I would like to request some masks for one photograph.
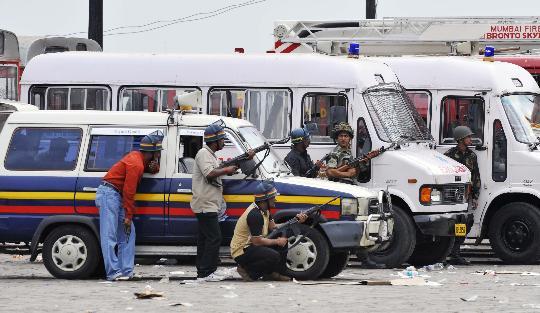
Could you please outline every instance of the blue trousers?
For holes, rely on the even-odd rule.
[[[132,222],[130,237],[127,238],[124,227],[125,210],[122,206],[122,199],[120,194],[111,187],[100,185],[97,190],[95,203],[99,210],[100,220],[100,241],[107,280],[112,280],[117,277],[122,276],[133,276],[135,249],[135,228]]]

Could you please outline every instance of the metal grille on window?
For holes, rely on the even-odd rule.
[[[377,130],[382,140],[389,141],[416,140],[430,140],[431,137],[425,123],[416,110],[413,104],[398,84],[387,84],[382,86],[371,87],[365,93],[365,97],[368,109]]]

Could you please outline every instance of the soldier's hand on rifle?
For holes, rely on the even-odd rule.
[[[235,173],[237,172],[235,171],[237,171],[239,167],[235,165],[231,165],[233,166],[228,166],[224,168],[223,169],[227,175],[231,175]]]
[[[285,237],[278,237],[280,238],[276,238],[275,241],[278,246],[283,247],[288,244],[288,239]]]
[[[323,163],[319,160],[315,162],[315,166],[317,166],[319,168],[323,168],[325,166],[324,163]]]
[[[254,155],[255,157],[255,152],[251,149],[247,151],[248,155],[248,157],[246,157],[250,160],[253,159]]]
[[[300,213],[296,215],[296,217],[299,221],[299,223],[304,223],[308,218],[308,216],[304,213]]]

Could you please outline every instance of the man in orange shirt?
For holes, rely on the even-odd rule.
[[[140,181],[144,172],[155,173],[159,172],[159,160],[162,148],[163,135],[161,131],[156,131],[142,138],[139,151],[132,151],[115,164],[111,168],[104,178],[96,193],[96,205],[99,209],[100,219],[100,239],[107,280],[130,280],[133,276],[135,248],[135,230],[132,220],[135,209],[135,195]],[[118,246],[118,253],[115,253],[115,246]]]

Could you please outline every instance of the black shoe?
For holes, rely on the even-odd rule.
[[[462,265],[466,266],[471,264],[471,262],[464,258],[460,256],[449,256],[448,263],[448,264],[455,265]]]

